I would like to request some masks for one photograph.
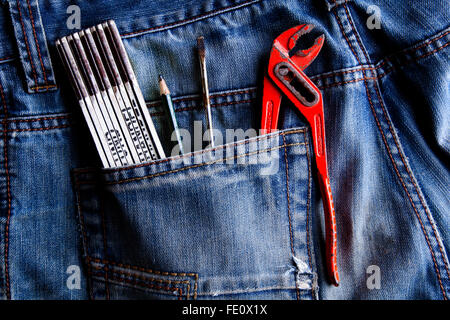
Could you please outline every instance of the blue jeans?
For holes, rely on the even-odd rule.
[[[214,127],[226,137],[226,130],[260,128],[262,81],[273,40],[283,31],[298,24],[311,23],[327,37],[321,53],[305,72],[323,92],[329,169],[337,216],[339,288],[328,284],[325,268],[323,211],[317,183],[309,126],[287,99],[283,99],[278,133],[260,136],[249,135],[205,151],[192,143],[189,153],[146,164],[106,170],[102,167],[55,49],[55,40],[76,31],[67,27],[69,0],[2,0],[0,7],[0,95],[1,99],[0,186],[0,297],[4,299],[399,299],[446,299],[450,297],[449,246],[450,177],[448,168],[450,148],[449,70],[450,12],[448,2],[394,1],[311,0],[165,1],[78,1],[82,29],[112,18],[118,25],[157,130],[161,131],[166,121],[159,97],[157,74],[163,74],[172,92],[179,127],[193,134],[196,121],[204,121],[198,63],[194,48],[198,35],[205,36]]]

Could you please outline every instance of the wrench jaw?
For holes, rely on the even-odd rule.
[[[269,133],[277,130],[278,117],[282,94],[278,87],[267,77],[271,77],[272,81],[275,77],[274,70],[277,64],[281,61],[285,61],[291,65],[295,65],[302,70],[306,69],[314,60],[317,56],[322,48],[325,39],[324,34],[316,38],[313,45],[309,48],[298,51],[290,58],[290,51],[294,50],[297,43],[302,36],[309,33],[314,29],[314,25],[310,24],[303,24],[292,28],[284,32],[275,39],[272,49],[269,62],[269,74],[265,77],[264,84],[262,128],[264,133]]]
[[[310,25],[304,24],[303,25],[299,25],[285,31],[281,34],[274,40],[273,47],[275,47],[287,57],[289,57],[289,51],[294,47],[289,47],[292,43],[295,47],[296,40],[303,34],[308,33],[304,29],[308,30],[308,26]]]
[[[323,34],[316,38],[314,43],[310,48],[302,50],[298,50],[291,58],[292,61],[303,70],[307,68],[315,59],[318,55],[321,50],[325,40],[325,36]]]
[[[299,38],[304,35],[311,32],[314,28],[315,26],[311,24],[303,24],[305,25],[301,25],[299,30],[294,33],[289,39],[287,46],[288,49],[291,50],[294,48]]]
[[[290,53],[295,47],[297,43],[302,36],[309,33],[313,30],[315,26],[311,24],[304,24],[292,28],[284,32],[274,40],[274,45],[283,56],[287,59],[291,59],[294,64],[295,64],[303,70],[307,68],[315,59],[318,55],[321,50],[325,40],[325,36],[323,34],[316,38],[313,45],[309,48],[301,50],[299,50],[290,58]]]

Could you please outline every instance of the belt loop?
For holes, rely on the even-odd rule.
[[[353,0],[325,0],[326,4],[328,8],[328,11],[331,11],[333,8],[348,2]]]
[[[28,93],[34,93],[51,91],[57,89],[50,56],[48,49],[45,33],[42,23],[38,0],[8,0],[12,22],[20,56],[26,78],[27,89]]]

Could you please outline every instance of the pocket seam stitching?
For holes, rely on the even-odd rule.
[[[140,168],[159,164],[164,163],[170,161],[182,159],[188,157],[196,156],[204,153],[214,151],[228,147],[234,146],[235,147],[243,144],[247,144],[253,142],[257,142],[265,139],[269,139],[277,137],[281,135],[289,135],[299,133],[303,133],[308,130],[306,127],[304,128],[298,129],[290,131],[282,131],[255,139],[250,139],[230,144],[226,144],[213,148],[191,152],[191,153],[174,157],[146,163],[141,164],[133,166],[111,169],[104,170],[103,173],[111,173]],[[86,173],[94,172],[97,170],[94,168],[87,169],[82,169],[74,170],[75,175]],[[87,181],[83,181],[79,183],[84,185]]]
[[[200,21],[204,20],[224,14],[253,5],[261,1],[262,0],[248,0],[236,4],[206,12],[195,16],[190,17],[185,19],[172,22],[162,25],[144,29],[130,32],[120,35],[125,38],[133,38],[142,35],[150,33],[159,32],[183,26]]]
[[[183,277],[188,276],[192,277],[196,277],[199,275],[196,273],[187,273],[165,272],[156,270],[148,269],[142,267],[131,265],[116,262],[109,260],[92,257],[87,256],[87,261],[102,264],[106,264],[122,268],[129,269],[133,270],[147,273],[152,274],[164,276],[179,276]]]
[[[257,99],[254,98],[250,98],[250,99],[234,101],[231,101],[219,103],[212,103],[210,106],[213,108],[223,107],[225,106],[243,104],[243,105],[251,103]],[[181,112],[195,110],[199,110],[203,108],[201,105],[193,105],[195,106],[186,107],[175,109],[173,110],[176,112]],[[165,112],[154,112],[149,115],[153,116],[163,116]]]
[[[198,273],[184,273],[166,272],[149,269],[132,265],[124,264],[116,262],[109,260],[91,257],[87,256],[86,258],[89,266],[89,270],[92,268],[102,272],[102,270],[106,273],[105,269],[99,266],[94,266],[91,262],[102,264],[106,266],[110,266],[122,268],[157,275],[164,276],[187,277],[193,277],[194,285],[193,292],[193,299],[197,299],[198,281],[199,278]],[[158,279],[144,276],[140,276],[134,275],[130,272],[123,271],[110,269],[108,267],[107,271],[108,270],[114,273],[122,274],[133,278],[134,279],[139,279],[143,281],[150,281],[170,283],[182,283],[188,285],[188,291],[187,296],[189,299],[190,284],[190,280],[172,280]],[[92,275],[93,273],[92,271],[87,271]]]
[[[230,160],[267,152],[293,146],[306,145],[305,141],[300,143],[296,143],[288,144],[266,149],[253,152],[216,160],[186,167],[168,171],[165,171],[153,174],[140,177],[130,178],[121,180],[113,181],[104,181],[103,184],[106,185],[113,185],[125,183],[130,182],[143,180],[156,177],[161,176],[168,174],[175,173],[187,170],[210,165],[220,162],[225,162]],[[82,182],[77,182],[80,184],[93,184],[97,181],[84,181]]]
[[[178,292],[178,298],[180,301],[184,295],[188,300],[188,296],[187,294],[183,294],[183,292],[182,288],[174,287],[165,287],[152,284],[148,283],[139,283],[136,281],[133,282],[132,280],[119,278],[112,276],[114,277],[110,277],[111,280],[119,282],[120,284],[115,283],[113,282],[109,282],[116,285],[121,285],[128,284],[136,286],[145,289],[152,289],[158,291],[164,291],[169,292],[169,293],[174,291]],[[92,273],[90,274],[93,276],[99,276],[98,274]],[[134,280],[139,280],[135,278],[134,278]]]
[[[286,181],[286,191],[288,215],[289,229],[290,244],[291,250],[292,255],[295,257],[294,243],[294,239],[292,229],[291,209],[290,200],[289,178],[289,170],[287,154],[287,146],[285,137],[283,134],[282,138],[283,140],[284,154],[285,165]],[[298,301],[300,297],[300,295],[298,285],[296,280],[295,279],[296,293],[296,297]]]

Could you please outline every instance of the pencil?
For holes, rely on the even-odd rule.
[[[159,82],[161,98],[163,102],[165,111],[167,116],[171,118],[171,122],[170,120],[171,126],[171,132],[175,132],[178,143],[179,149],[181,154],[184,154],[184,152],[182,140],[179,130],[175,114],[175,112],[169,90],[165,81],[161,75],[159,75]]]

